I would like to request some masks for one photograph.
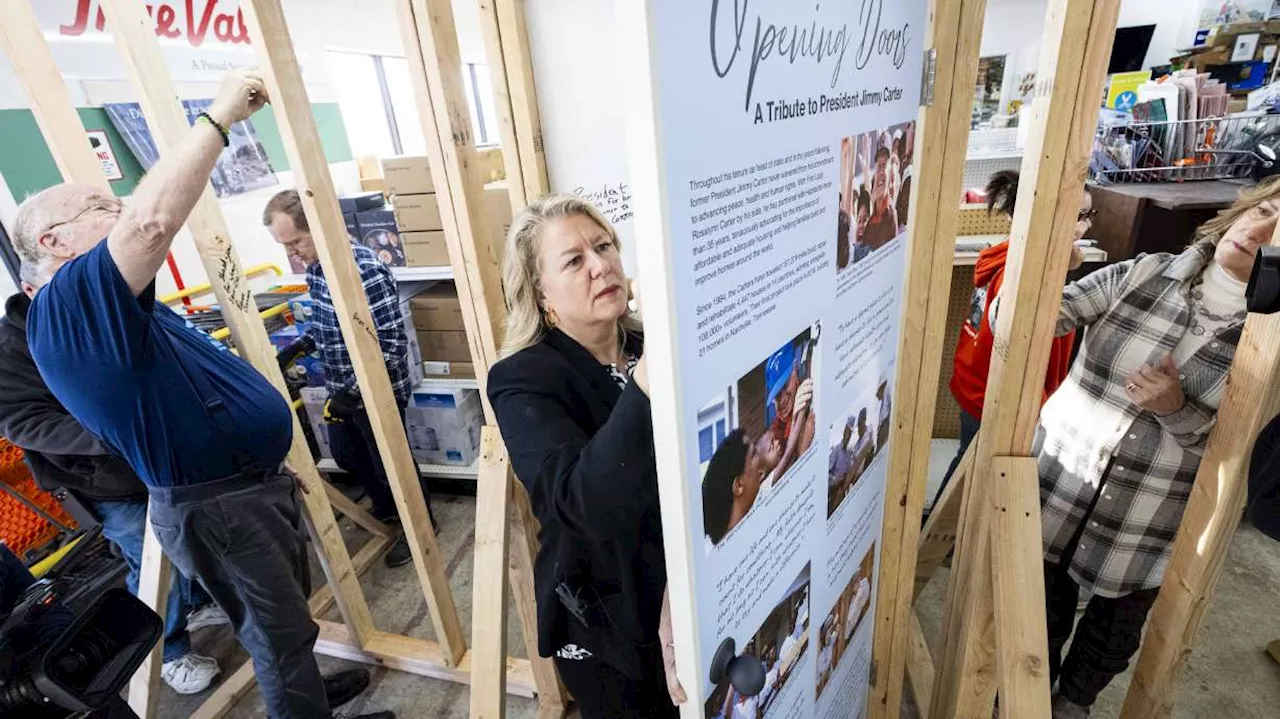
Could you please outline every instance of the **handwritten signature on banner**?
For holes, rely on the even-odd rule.
[[[590,190],[580,186],[573,190],[573,194],[590,201],[601,211],[611,224],[617,225],[622,222],[631,220],[634,214],[631,202],[632,198],[630,189],[628,184],[624,182],[614,183],[606,183],[598,189]]]

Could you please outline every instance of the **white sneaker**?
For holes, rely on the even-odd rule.
[[[188,633],[207,627],[230,624],[229,616],[216,604],[212,603],[188,613],[186,620]]]
[[[161,670],[161,677],[177,694],[186,695],[198,693],[208,688],[220,671],[218,664],[214,659],[190,652],[175,660],[163,663]]]

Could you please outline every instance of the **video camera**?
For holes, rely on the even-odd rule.
[[[1272,314],[1280,310],[1280,247],[1270,246],[1262,246],[1256,256],[1246,291],[1247,311],[1253,313]]]
[[[85,548],[100,540],[96,535],[88,535],[44,578],[36,580],[6,546],[0,547],[0,719],[62,719],[66,717],[118,718],[135,716],[120,698],[120,693],[162,634],[162,623],[158,615],[121,587],[101,592],[77,593],[69,572]]]

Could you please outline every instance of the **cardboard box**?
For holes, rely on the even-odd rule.
[[[350,238],[353,242],[359,242],[359,232],[355,213],[344,212],[343,216],[348,234]]]
[[[343,213],[354,213],[381,208],[386,204],[386,200],[382,192],[366,192],[361,194],[339,197],[339,204]]]
[[[417,336],[422,356],[424,361],[466,362],[471,361],[471,355],[465,331],[418,331]]]
[[[513,216],[508,187],[506,181],[487,184],[484,189],[482,208],[487,220],[487,226],[491,235],[490,242],[494,258],[500,262],[504,252],[508,232],[513,221]]]
[[[421,364],[424,377],[433,378],[464,379],[475,379],[474,363],[470,362],[452,362],[426,361]]]
[[[393,196],[430,193],[435,191],[427,158],[423,156],[396,156],[382,159],[382,173],[387,192]]]
[[[358,228],[358,241],[375,252],[384,264],[394,267],[405,267],[405,254],[394,214],[388,207],[374,210],[368,210],[355,214]]]
[[[403,245],[407,267],[432,267],[447,266],[451,264],[443,231],[430,231],[428,232],[403,232],[399,235]]]
[[[359,182],[361,190],[368,192],[379,192],[384,194],[388,193],[385,180],[381,177],[362,177]]]
[[[410,302],[414,328],[420,331],[465,331],[461,305],[454,282],[441,282],[413,297]]]
[[[402,231],[443,231],[443,223],[439,208],[437,194],[415,194],[413,195],[397,195],[394,199],[393,204],[395,220]]]
[[[326,458],[332,458],[333,454],[328,434],[328,428],[323,419],[323,408],[328,396],[327,390],[323,388],[306,387],[302,389],[300,393],[309,423],[317,442],[321,457]]]
[[[467,466],[475,462],[478,455],[480,432],[483,421],[482,407],[478,391],[469,389],[446,392],[414,392],[405,411],[405,422],[413,455],[418,462]]]

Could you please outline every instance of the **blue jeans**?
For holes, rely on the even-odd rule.
[[[980,420],[974,417],[963,410],[960,410],[960,432],[958,452],[950,465],[934,499],[934,506],[936,506],[964,454],[974,438],[980,426]]]
[[[131,501],[93,501],[89,502],[101,522],[104,536],[119,547],[128,567],[127,585],[130,592],[137,595],[143,546],[147,504],[145,500]],[[165,616],[163,661],[168,662],[177,659],[191,651],[190,638],[186,628],[186,615],[190,609],[207,604],[211,601],[200,586],[186,578],[174,567],[172,575]]]

